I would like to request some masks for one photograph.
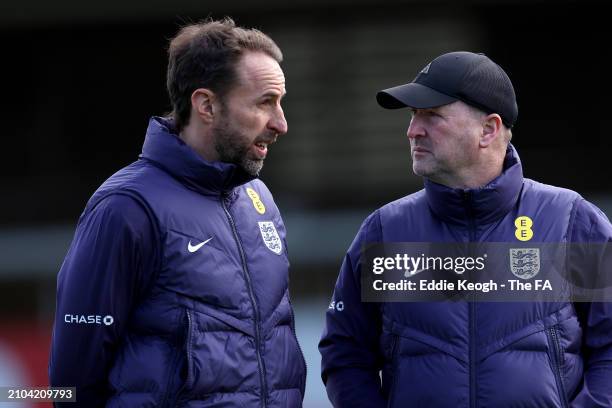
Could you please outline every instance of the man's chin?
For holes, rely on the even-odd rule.
[[[425,166],[414,163],[413,164],[413,173],[417,176],[429,178],[432,174],[432,173],[431,169]]]
[[[257,177],[263,167],[264,161],[262,160],[257,160],[247,159],[249,160],[244,160],[241,164],[241,166],[245,172],[246,172],[252,176]]]
[[[416,163],[413,162],[412,169],[414,174],[421,177],[425,176],[424,173],[422,166],[420,166]]]

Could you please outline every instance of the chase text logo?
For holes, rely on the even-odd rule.
[[[103,324],[109,326],[113,324],[114,318],[110,315],[103,316],[97,315],[83,315],[65,314],[64,318],[64,322],[70,324],[95,324],[99,325]]]

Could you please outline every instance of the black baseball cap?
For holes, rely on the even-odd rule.
[[[431,108],[451,103],[460,100],[481,110],[488,114],[495,113],[499,114],[504,124],[510,128],[515,124],[518,114],[518,110],[514,88],[508,76],[502,68],[482,53],[459,51],[444,54],[436,58],[424,67],[411,83],[405,84],[377,92],[377,101],[383,108],[394,109],[409,107],[418,109]]]

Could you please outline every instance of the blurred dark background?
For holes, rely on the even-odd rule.
[[[425,64],[441,53],[457,50],[484,52],[508,71],[517,93],[520,114],[512,139],[521,156],[526,177],[576,190],[612,215],[610,155],[612,121],[607,104],[611,89],[609,77],[609,11],[605,2],[537,1],[436,1],[312,0],[252,2],[242,1],[108,1],[89,4],[70,0],[52,2],[28,1],[0,3],[0,35],[2,46],[0,111],[3,115],[0,172],[0,343],[20,343],[16,327],[25,324],[24,337],[38,331],[44,345],[53,319],[56,275],[85,202],[103,180],[138,157],[149,117],[169,111],[165,88],[166,45],[182,24],[203,18],[232,16],[239,25],[258,28],[272,36],[284,52],[288,94],[284,104],[290,132],[272,147],[261,177],[273,192],[287,224],[292,265],[291,287],[295,303],[319,317],[325,310],[342,257],[364,217],[380,205],[422,188],[422,181],[412,175],[406,128],[409,118],[406,111],[384,111],[374,101],[377,90],[410,81]],[[45,374],[32,369],[49,349],[25,364],[24,376],[31,383],[45,382]],[[310,337],[321,334],[317,316],[303,336]],[[309,381],[318,382],[316,369],[310,371]],[[309,406],[325,406],[313,396]],[[19,356],[14,347],[4,355]]]

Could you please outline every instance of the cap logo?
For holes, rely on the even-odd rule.
[[[420,72],[420,73],[425,74],[427,74],[429,70],[431,63],[427,64]]]

